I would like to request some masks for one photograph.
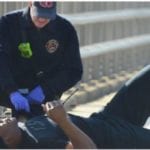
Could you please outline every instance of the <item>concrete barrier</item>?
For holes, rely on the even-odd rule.
[[[146,34],[150,33],[150,25],[149,27],[150,21],[150,9],[133,9],[131,10],[129,9],[124,10],[126,11],[122,10],[98,12],[89,12],[67,15],[62,15],[72,22],[74,25],[77,31],[79,37],[80,45],[83,46],[106,41],[110,41],[113,40],[118,39]]]
[[[83,77],[82,82],[88,82],[89,80],[101,78],[103,76],[107,76],[111,77],[113,74],[117,74],[121,71],[128,71],[136,69],[138,66],[142,66],[146,65],[150,63],[150,35],[144,35],[136,37],[135,37],[118,40],[113,41],[104,43],[94,44],[90,46],[86,46],[81,48],[81,53],[84,69],[84,73]]]

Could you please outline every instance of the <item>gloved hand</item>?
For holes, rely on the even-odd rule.
[[[40,104],[44,101],[45,97],[44,93],[43,92],[42,88],[40,85],[36,87],[27,95],[27,99],[28,98],[30,103],[33,103]]]
[[[27,99],[23,96],[17,91],[16,92],[12,92],[9,96],[11,102],[14,106],[17,111],[21,110],[25,110],[26,112],[30,112],[30,107],[28,101],[28,99]]]

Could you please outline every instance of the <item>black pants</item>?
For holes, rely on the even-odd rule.
[[[124,85],[105,108],[102,112],[96,113],[91,115],[91,119],[90,122],[92,130],[96,133],[94,135],[92,138],[95,142],[99,148],[150,148],[150,130],[142,128],[150,114],[150,64],[143,69],[136,75],[131,79],[124,84]],[[93,125],[94,128],[92,128]]]
[[[106,107],[103,113],[106,114],[110,114],[121,118],[135,125],[139,126],[143,126],[150,114],[150,64],[143,69],[136,75],[131,79],[125,83],[125,84],[112,100]]]

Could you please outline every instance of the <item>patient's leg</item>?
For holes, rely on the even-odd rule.
[[[147,118],[150,114],[150,64],[143,69],[136,75],[130,80],[125,83],[125,84],[112,100],[106,107],[104,111],[104,113],[114,115],[124,119],[130,122],[140,126],[143,126]]]

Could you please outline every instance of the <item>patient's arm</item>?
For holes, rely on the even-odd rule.
[[[64,109],[62,103],[58,101],[54,101],[52,102],[48,102],[44,105],[43,106],[44,110],[50,118],[54,121],[59,125],[70,140],[73,145],[73,148],[78,149],[95,149],[96,147],[92,140],[82,131],[74,124],[70,121],[69,117]],[[70,145],[69,148],[71,148]]]

